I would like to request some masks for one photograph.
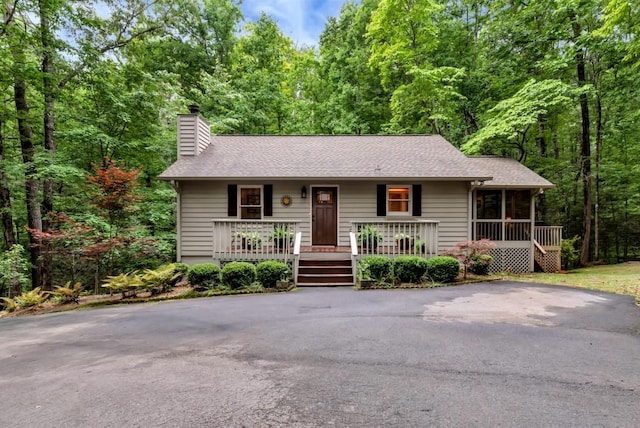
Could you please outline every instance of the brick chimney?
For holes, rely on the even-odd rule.
[[[178,114],[178,123],[177,136],[178,142],[177,146],[178,152],[178,159],[185,157],[196,156],[200,154],[210,143],[210,126],[208,122],[200,116],[200,105],[193,104],[188,106],[190,113],[184,114]]]

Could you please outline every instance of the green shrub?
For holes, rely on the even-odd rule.
[[[408,283],[420,283],[423,277],[427,274],[428,268],[426,259],[416,256],[399,256],[393,261],[394,275],[398,281]]]
[[[360,269],[361,279],[372,279],[379,282],[382,281],[387,280],[391,277],[393,264],[390,258],[382,256],[368,256],[361,259],[359,265]]]
[[[285,263],[276,261],[266,261],[259,263],[256,267],[256,272],[257,280],[261,283],[263,287],[274,288],[277,281],[286,281],[290,280],[291,272],[289,268]]]
[[[175,272],[181,274],[181,276],[185,276],[187,273],[189,269],[189,264],[177,262],[172,264]]]
[[[122,298],[126,297],[126,293],[130,292],[132,296],[135,296],[138,291],[145,290],[146,286],[141,277],[137,274],[137,270],[132,272],[113,276],[108,276],[104,281],[102,287],[109,289],[110,293],[122,293]]]
[[[245,288],[251,285],[256,279],[256,268],[253,264],[246,262],[231,262],[226,264],[221,271],[221,279],[223,284],[228,286],[232,289]]]
[[[427,260],[427,275],[432,281],[440,283],[453,282],[460,272],[460,264],[456,258],[449,256],[437,256]]]
[[[151,290],[152,294],[164,293],[172,289],[173,287],[182,275],[183,274],[177,271],[175,264],[167,264],[154,270],[146,269],[141,277],[146,289]]]
[[[79,301],[80,294],[83,289],[81,283],[77,282],[72,285],[70,280],[63,286],[57,286],[54,288],[53,295],[55,299],[61,303],[68,303],[73,302],[77,304]]]
[[[579,260],[579,253],[576,247],[576,245],[580,239],[578,235],[573,237],[562,240],[561,245],[561,265],[564,270],[570,270],[576,268],[577,264]]]
[[[190,266],[187,272],[187,278],[190,284],[197,289],[210,289],[214,288],[220,284],[220,267],[212,263],[202,263]]]
[[[474,274],[479,275],[488,275],[489,271],[489,266],[493,260],[493,256],[489,254],[478,254],[471,259],[471,263],[469,267],[469,271]]]
[[[22,308],[26,308],[39,305],[45,302],[49,298],[49,294],[45,292],[41,291],[40,286],[32,290],[14,298],[17,307]]]

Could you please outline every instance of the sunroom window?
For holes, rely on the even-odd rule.
[[[255,186],[256,187],[245,186],[239,188],[240,194],[239,203],[241,219],[262,219],[262,191],[261,187]]]
[[[387,186],[387,213],[390,215],[408,215],[410,212],[410,208],[411,186]]]

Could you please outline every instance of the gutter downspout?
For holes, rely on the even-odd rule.
[[[172,179],[169,184],[173,188],[176,193],[177,197],[176,204],[176,261],[180,263],[182,259],[181,256],[181,195],[179,183]]]

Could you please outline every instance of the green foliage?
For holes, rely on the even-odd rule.
[[[233,289],[245,288],[250,286],[256,279],[256,268],[253,264],[246,262],[230,262],[223,267],[221,271],[221,279],[223,284]]]
[[[421,283],[426,276],[428,271],[427,260],[421,257],[415,256],[399,256],[393,260],[393,269],[395,278],[400,282],[411,283]]]
[[[220,283],[220,267],[212,263],[204,263],[200,264],[197,264],[190,266],[187,272],[187,279],[191,285],[198,289],[211,289],[217,287]]]
[[[568,270],[575,269],[579,261],[579,253],[576,245],[580,240],[579,236],[573,236],[575,237],[563,239],[561,246],[561,265],[564,270]]]
[[[80,295],[83,290],[81,283],[77,282],[72,285],[72,281],[68,281],[64,286],[57,286],[54,288],[53,295],[56,300],[62,303],[79,303],[79,299]]]
[[[474,274],[479,275],[488,275],[490,265],[493,260],[493,256],[489,254],[478,254],[473,257],[471,265],[469,267],[469,271]]]
[[[0,254],[0,295],[18,294],[27,288],[29,284],[29,270],[30,264],[25,258],[24,249],[21,245],[17,244],[12,246],[9,250]]]
[[[110,291],[110,293],[122,293],[122,297],[124,298],[128,292],[135,296],[137,292],[145,289],[146,285],[139,274],[135,271],[128,273],[124,273],[113,276],[108,276],[104,281],[102,286]]]
[[[189,265],[185,263],[175,262],[177,263],[173,263],[174,269],[176,273],[180,273],[182,276],[186,276],[187,273],[189,269]]]
[[[39,305],[45,302],[50,297],[49,293],[42,291],[40,287],[36,287],[36,288],[23,294],[19,296],[14,297],[14,300],[18,308],[26,308]]]
[[[357,241],[362,247],[370,249],[375,249],[378,245],[383,239],[382,234],[374,226],[370,225],[365,225],[358,230],[357,237]]]
[[[14,299],[13,298],[5,297],[0,297],[0,302],[2,302],[3,311],[6,313],[10,313],[15,311],[18,308]]]
[[[141,278],[144,284],[144,288],[152,290],[153,294],[168,292],[175,284],[177,280],[184,275],[176,269],[176,264],[167,264],[154,270],[146,269]]]
[[[277,281],[289,281],[291,276],[291,272],[288,266],[284,263],[276,261],[264,261],[257,264],[256,269],[256,275],[257,281],[267,288],[274,288]]]
[[[361,279],[372,279],[381,282],[389,282],[392,274],[393,264],[390,258],[382,256],[367,256],[362,258],[359,262],[359,272]]]
[[[440,283],[454,282],[460,271],[460,264],[457,259],[449,256],[437,256],[427,260],[427,275],[432,281]]]
[[[250,250],[252,249],[256,249],[260,247],[262,243],[262,235],[258,232],[239,232],[235,235],[240,239],[241,248]]]

